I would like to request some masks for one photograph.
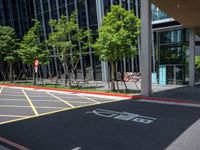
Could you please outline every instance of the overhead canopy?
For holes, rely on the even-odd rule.
[[[177,21],[181,23],[183,26],[188,27],[193,27],[196,29],[196,33],[199,34],[200,34],[200,0],[151,0],[151,2],[157,6],[159,8]]]

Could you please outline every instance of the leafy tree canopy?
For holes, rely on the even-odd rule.
[[[69,85],[71,88],[70,73],[70,72],[74,72],[73,71],[77,65],[80,59],[80,56],[84,54],[83,51],[80,51],[80,47],[84,50],[88,48],[90,39],[90,31],[88,30],[80,29],[79,26],[76,21],[76,17],[77,13],[72,13],[72,14],[69,19],[65,16],[61,16],[61,18],[57,20],[50,20],[49,24],[53,27],[53,32],[49,35],[48,44],[56,50],[57,54],[57,56],[62,63],[64,71],[65,76],[65,80],[67,77],[69,80]],[[65,81],[65,87],[66,85],[66,79]]]
[[[198,69],[200,69],[200,56],[196,56],[195,59],[195,63]]]
[[[98,30],[99,32],[99,37],[93,47],[96,49],[96,53],[102,61],[116,61],[121,59],[125,56],[126,57],[134,56],[136,53],[137,47],[136,49],[137,44],[137,40],[140,33],[141,32],[137,29],[140,27],[140,20],[136,17],[132,11],[127,11],[120,6],[117,5],[111,6],[111,11],[107,13],[107,14],[103,19],[102,25],[100,29]]]
[[[29,30],[24,36],[20,44],[20,48],[18,52],[20,57],[23,62],[23,63],[32,65],[34,61],[34,59],[38,58],[40,63],[43,64],[49,63],[48,62],[49,51],[47,50],[46,49],[44,44],[40,41],[40,37],[41,27],[40,22],[37,20],[33,20],[34,22],[34,26],[31,28]]]
[[[12,63],[16,61],[17,57],[17,53],[16,51],[18,44],[18,42],[15,30],[11,27],[7,26],[1,26],[0,24],[0,60],[5,61],[8,63]]]
[[[78,48],[78,43],[79,41],[81,45],[83,50],[88,48],[89,47],[88,40],[85,41],[85,39],[90,37],[90,33],[91,34],[89,30],[80,29],[78,24],[76,22],[76,13],[72,13],[72,14],[69,19],[65,16],[61,16],[61,18],[57,20],[50,20],[49,24],[53,27],[53,32],[49,35],[49,39],[48,41],[49,45],[57,49],[58,58],[62,61],[63,61],[70,55],[72,55],[73,59],[73,60],[77,60],[79,58],[80,54],[79,47]],[[74,53],[70,54],[70,50],[72,50],[73,48],[73,52]]]

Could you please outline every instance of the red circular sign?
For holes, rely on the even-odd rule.
[[[34,62],[34,67],[38,67],[39,65],[39,60],[37,58]]]

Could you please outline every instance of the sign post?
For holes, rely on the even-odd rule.
[[[37,57],[34,61],[34,85],[36,85],[37,84],[38,72],[39,61]]]

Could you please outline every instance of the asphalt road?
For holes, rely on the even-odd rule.
[[[0,125],[0,137],[2,137],[15,142],[28,148],[34,150],[162,150],[166,148],[196,121],[200,118],[200,107],[192,107],[173,105],[151,103],[131,100],[126,100],[113,103],[109,103],[85,107],[56,113],[49,115],[41,116],[7,124]],[[3,143],[0,143],[1,145],[8,146]]]

